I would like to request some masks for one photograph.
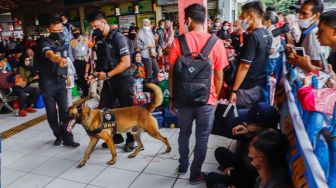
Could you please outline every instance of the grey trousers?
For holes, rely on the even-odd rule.
[[[194,150],[194,158],[191,165],[190,169],[191,173],[191,176],[196,175],[201,172],[202,165],[205,159],[206,155],[209,136],[211,132],[213,124],[215,111],[216,106],[212,105],[206,105],[199,107],[182,107],[178,108],[177,116],[178,118],[180,129],[178,141],[179,147],[179,152],[180,156],[179,161],[180,167],[183,169],[187,169],[189,164],[189,142],[192,131],[193,121],[196,120],[196,142]]]
[[[240,108],[251,108],[260,101],[264,97],[263,94],[263,87],[261,86],[255,86],[255,87],[248,89],[239,89],[237,93],[237,101],[236,105]]]

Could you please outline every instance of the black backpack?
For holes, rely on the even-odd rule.
[[[34,48],[33,65],[33,69],[37,72],[39,72],[40,66],[43,63],[44,59],[44,54],[42,52],[42,44],[45,38],[46,40],[46,37],[42,36],[41,36],[41,37],[37,39],[35,48]]]
[[[213,73],[212,68],[212,63],[208,56],[214,45],[218,39],[218,37],[214,35],[211,36],[200,53],[198,52],[193,52],[191,53],[184,34],[178,37],[182,52],[182,56],[178,57],[174,66],[173,75],[173,97],[175,105],[180,106],[199,106],[206,105],[210,96],[210,92],[211,78]]]

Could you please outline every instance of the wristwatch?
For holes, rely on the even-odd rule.
[[[106,80],[110,79],[111,77],[107,74],[109,73],[105,73],[106,75]]]
[[[233,93],[237,93],[239,91],[237,90],[233,90],[233,88],[231,92]]]

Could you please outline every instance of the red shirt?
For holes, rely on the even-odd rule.
[[[209,55],[209,57],[212,63],[212,69],[216,71],[223,71],[224,67],[225,67],[229,64],[228,61],[227,54],[222,41],[218,40],[211,51]],[[211,35],[207,33],[203,32],[197,32],[193,31],[191,32],[185,33],[186,39],[191,52],[201,52],[201,51],[210,37]],[[171,50],[169,55],[168,56],[168,60],[171,65],[175,64],[177,58],[182,55],[181,50],[178,39],[176,37],[171,47]],[[211,82],[210,91],[210,95],[209,99],[208,104],[215,105],[217,101],[218,97],[216,91],[214,83],[214,75],[212,75]]]

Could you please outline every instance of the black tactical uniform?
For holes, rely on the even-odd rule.
[[[50,126],[53,132],[57,139],[57,141],[62,140],[64,145],[76,147],[80,144],[74,143],[72,134],[66,131],[66,125],[61,122],[65,119],[66,112],[68,105],[67,97],[66,82],[67,68],[61,68],[57,62],[53,62],[45,57],[45,53],[49,50],[51,50],[57,55],[64,58],[68,57],[68,50],[63,44],[62,40],[60,39],[55,40],[53,37],[48,37],[43,39],[41,43],[42,53],[42,61],[38,63],[40,80],[39,78],[39,86],[41,90],[43,99],[47,114],[47,119]],[[58,114],[57,112],[56,103],[58,107]],[[56,144],[56,140],[54,145],[58,145],[61,143]]]
[[[129,44],[127,38],[121,33],[115,30],[110,30],[109,35],[105,38],[96,39],[95,49],[97,54],[96,69],[97,72],[101,72],[101,71],[106,73],[112,70],[119,64],[122,57],[130,54]],[[133,86],[134,81],[131,75],[130,67],[123,72],[108,79],[104,81],[103,87],[99,104],[99,108],[106,108],[110,109],[116,106],[115,105],[116,101],[118,101],[120,105],[119,107],[127,107],[132,106]],[[126,143],[131,142],[135,142],[132,134],[128,133]]]

